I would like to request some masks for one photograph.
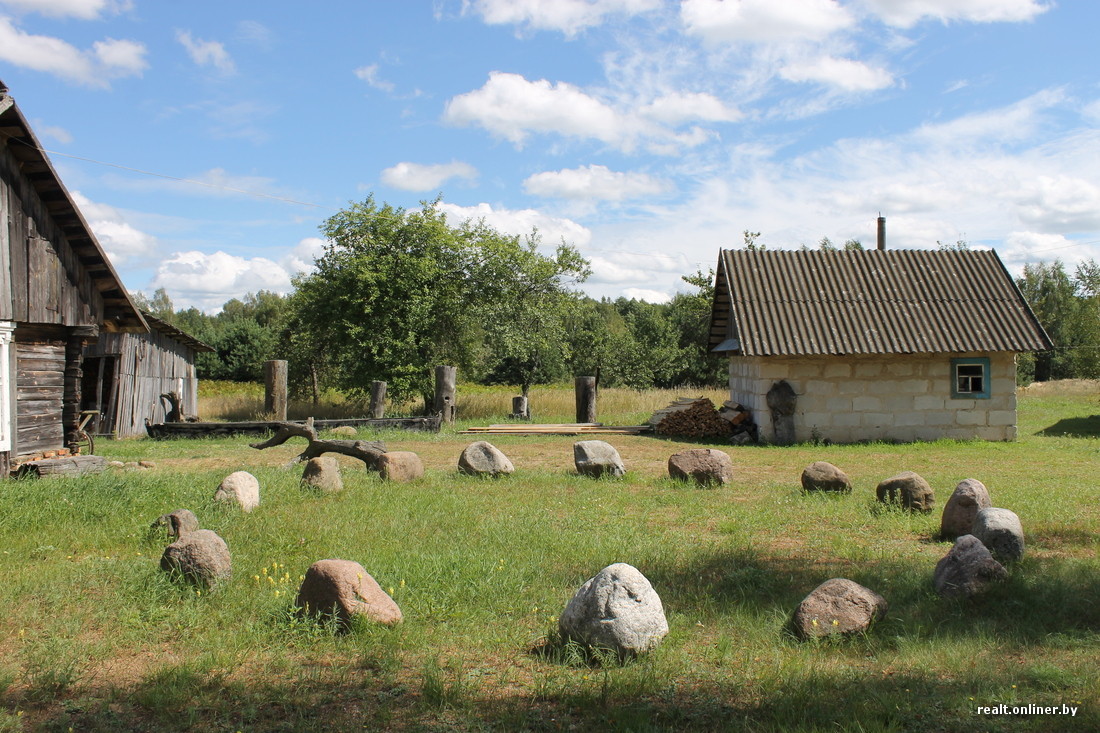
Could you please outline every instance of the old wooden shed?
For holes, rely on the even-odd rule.
[[[783,442],[819,439],[832,441],[970,439],[1011,440],[1016,437],[1016,353],[1052,348],[1048,338],[995,251],[874,250],[864,251],[777,251],[725,250],[719,255],[710,334],[710,350],[729,355],[730,398],[751,410],[763,438]]]
[[[0,476],[6,476],[14,460],[52,454],[66,447],[79,421],[81,406],[82,359],[85,345],[103,333],[148,331],[148,327],[40,145],[21,111],[0,83]]]
[[[170,406],[159,395],[175,392],[180,397],[180,408],[185,415],[197,414],[197,382],[194,357],[200,352],[210,352],[214,349],[171,324],[144,311],[142,316],[151,328],[147,333],[122,332],[102,334],[97,342],[85,347],[82,392],[82,409],[99,411],[98,419],[92,424],[95,433],[126,437],[145,435],[145,422],[164,423]]]

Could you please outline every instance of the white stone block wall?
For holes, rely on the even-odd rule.
[[[764,439],[771,440],[775,435],[765,395],[775,382],[785,379],[798,395],[795,419],[797,441],[825,439],[838,443],[877,440],[904,442],[945,438],[1003,441],[1016,439],[1016,370],[1014,353],[960,353],[954,354],[920,355],[789,358],[730,357],[730,398],[750,409]],[[990,359],[990,398],[952,399],[951,358],[986,357]]]

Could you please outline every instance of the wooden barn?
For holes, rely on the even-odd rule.
[[[729,355],[730,398],[751,411],[762,438],[780,443],[825,440],[834,442],[934,440],[938,438],[1012,440],[1016,437],[1016,353],[1051,349],[1051,343],[995,251],[882,250],[865,251],[722,251],[719,257],[710,333],[710,350]]]
[[[146,333],[121,332],[101,334],[99,340],[85,348],[82,390],[82,409],[99,411],[99,416],[91,425],[95,433],[126,437],[146,435],[145,422],[164,423],[172,406],[160,396],[171,392],[179,396],[179,410],[186,415],[197,414],[197,380],[195,370],[195,355],[200,352],[213,352],[213,348],[150,313],[142,312],[143,317],[151,329]]]
[[[0,83],[0,476],[7,476],[13,462],[65,451],[80,420],[83,350],[102,334],[148,331],[148,327],[44,152],[21,111]]]

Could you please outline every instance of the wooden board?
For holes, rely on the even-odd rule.
[[[51,475],[77,476],[82,475],[100,473],[107,468],[107,459],[101,456],[90,455],[88,456],[73,456],[53,458],[29,461],[21,463],[15,472],[16,477],[30,476],[41,477]]]
[[[149,424],[145,427],[149,436],[155,438],[202,437],[234,435],[259,435],[274,431],[277,423],[269,421],[242,421],[238,422],[188,422]],[[417,418],[384,418],[380,419],[360,418],[314,420],[314,427],[319,430],[326,430],[341,426],[362,427],[373,429],[400,429],[429,432],[440,432],[440,417],[419,417]]]
[[[580,423],[578,424],[502,424],[483,427],[473,427],[460,432],[460,434],[509,435],[582,435],[615,434],[635,435],[651,431],[650,425],[630,426],[606,426],[596,423]]]

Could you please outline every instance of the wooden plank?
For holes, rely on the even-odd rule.
[[[107,459],[101,456],[85,455],[43,459],[23,462],[19,466],[16,473],[18,477],[29,476],[33,477],[56,476],[76,476],[100,473],[107,469]]]

